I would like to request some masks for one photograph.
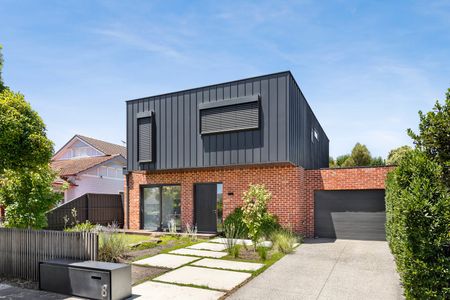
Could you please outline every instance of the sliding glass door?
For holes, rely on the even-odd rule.
[[[141,193],[142,197],[142,213],[143,217],[142,219],[143,229],[155,231],[168,231],[171,227],[180,230],[181,228],[181,187],[178,185],[153,185],[151,186],[144,186]]]

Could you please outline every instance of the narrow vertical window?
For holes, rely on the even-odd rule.
[[[152,116],[147,117],[137,118],[138,133],[137,131],[138,141],[138,162],[153,162],[153,135]]]

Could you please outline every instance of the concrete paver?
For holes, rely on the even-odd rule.
[[[173,251],[168,252],[174,254],[185,255],[189,255],[201,257],[217,258],[221,258],[227,255],[227,253],[225,252],[210,251],[204,250],[189,249],[185,248],[181,248]]]
[[[133,262],[133,264],[140,265],[145,265],[159,267],[174,269],[186,264],[194,261],[198,259],[199,258],[188,256],[175,255],[167,254],[159,254],[154,256],[137,261]]]
[[[190,249],[205,250],[218,251],[222,251],[226,250],[227,246],[224,244],[218,243],[214,243],[202,242],[204,243],[195,244],[186,248]]]
[[[213,268],[226,269],[240,271],[255,271],[263,267],[265,265],[259,263],[241,262],[225,260],[217,259],[211,259],[205,258],[191,264],[191,265],[196,266]]]
[[[213,300],[218,299],[224,295],[223,292],[191,287],[178,286],[176,285],[149,281],[136,286],[132,288],[133,296],[131,299],[137,299],[142,300],[146,299],[157,300],[164,300],[168,299],[175,300]]]
[[[221,270],[212,269],[197,267],[186,266],[166,273],[154,279],[155,280],[170,283],[189,284],[206,287],[219,290],[230,290],[242,283],[252,275],[249,273]]]
[[[293,254],[287,255],[260,275],[231,295],[230,299],[403,299],[401,288],[393,257],[386,242],[376,241],[335,240],[319,239],[315,240],[308,240],[296,250]]]
[[[239,245],[241,245],[252,246],[254,242],[248,239],[235,239],[235,243]],[[222,238],[218,237],[220,238],[215,238],[209,241],[212,243],[224,244],[226,245],[227,244],[227,240],[226,238]],[[273,245],[271,241],[263,241],[256,244],[259,246],[268,247],[269,249]]]

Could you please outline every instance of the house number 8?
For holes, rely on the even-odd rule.
[[[107,288],[108,290],[108,286],[109,285],[105,284],[102,286],[101,293],[102,298],[106,298],[108,294]]]

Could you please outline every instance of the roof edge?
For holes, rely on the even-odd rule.
[[[246,80],[251,80],[266,77],[284,74],[290,74],[293,78],[293,76],[290,70],[285,70],[287,71],[281,71],[267,74],[238,79],[219,83],[204,85],[206,86],[200,86],[193,88],[184,89],[171,92],[169,92],[143,97],[133,99],[125,100],[126,103],[143,100],[150,98],[156,97],[160,97],[174,94],[183,93],[190,91],[206,88],[208,88],[214,86],[230,84],[241,81]]]

